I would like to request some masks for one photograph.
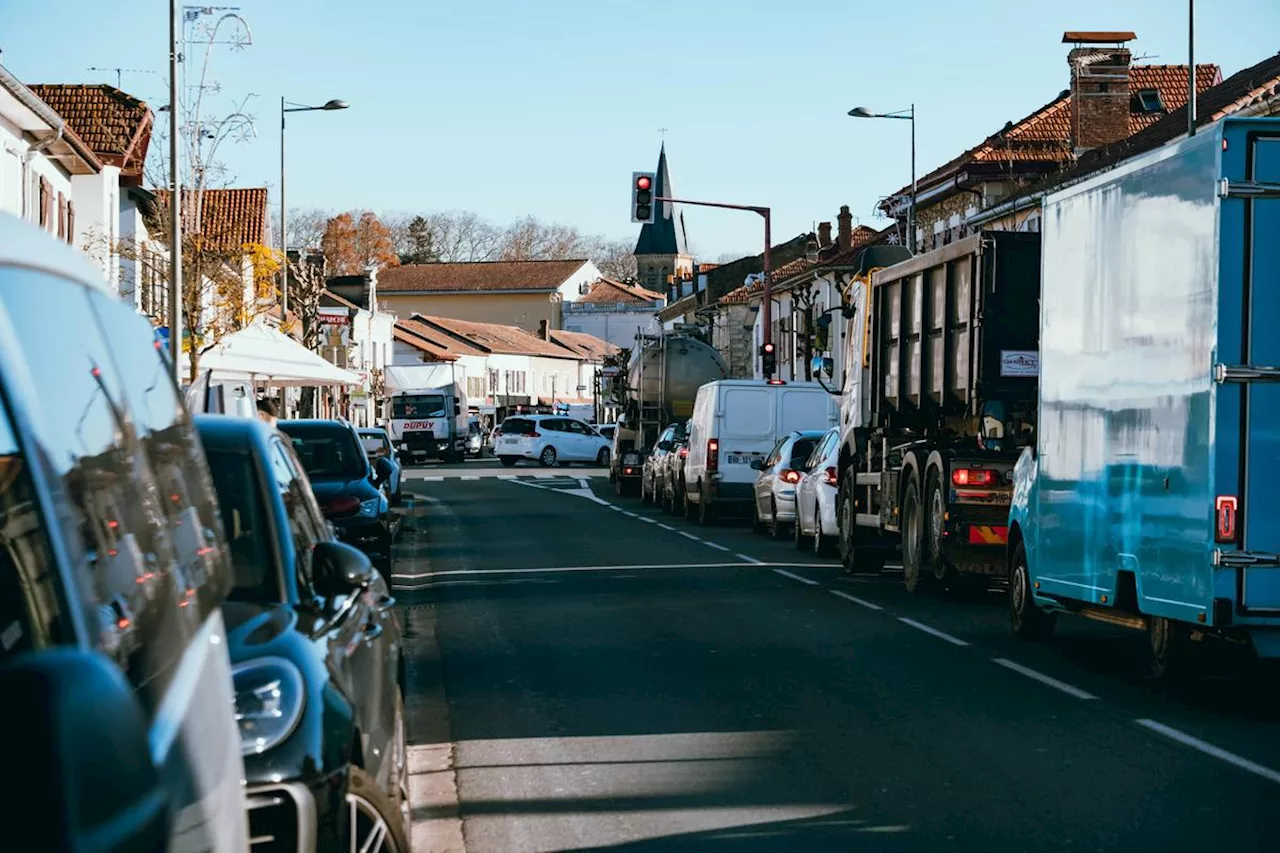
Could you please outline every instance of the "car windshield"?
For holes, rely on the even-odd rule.
[[[423,418],[441,417],[445,416],[445,399],[443,395],[437,394],[428,394],[424,395],[406,395],[394,397],[392,401],[392,417],[398,419]]]
[[[295,452],[301,461],[308,477],[313,480],[354,480],[366,476],[368,463],[363,449],[357,445],[349,428],[336,424],[292,424],[280,422],[278,427],[290,437]]]
[[[272,602],[282,600],[280,572],[273,559],[268,518],[263,498],[261,485],[250,454],[223,450],[211,450],[206,453],[229,547],[234,571],[234,585],[228,596],[233,601]]]

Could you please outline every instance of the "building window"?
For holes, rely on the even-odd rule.
[[[499,375],[497,370],[491,369],[487,369],[488,385],[488,393],[495,396],[498,392],[499,386]]]
[[[1137,92],[1136,99],[1139,110],[1144,113],[1161,113],[1165,111],[1165,107],[1157,89],[1142,89]]]

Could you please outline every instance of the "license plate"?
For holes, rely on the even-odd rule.
[[[763,457],[753,455],[741,454],[728,454],[726,458],[728,464],[748,464],[754,459]]]
[[[626,454],[623,458],[624,464],[634,465],[639,463],[639,456],[635,454]]]
[[[518,442],[518,438],[504,438],[502,443],[509,444],[514,444]]]

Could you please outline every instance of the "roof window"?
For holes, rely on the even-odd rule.
[[[1162,101],[1158,90],[1154,89],[1142,89],[1137,92],[1137,104],[1141,112],[1146,113],[1157,113],[1165,111],[1165,106]]]

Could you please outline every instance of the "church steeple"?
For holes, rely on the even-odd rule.
[[[643,225],[634,251],[641,282],[651,289],[666,291],[668,287],[668,277],[673,276],[678,280],[692,272],[692,259],[688,252],[688,242],[682,213],[673,202],[660,202],[655,212],[654,222]],[[654,191],[655,198],[674,196],[664,143],[659,152]]]

